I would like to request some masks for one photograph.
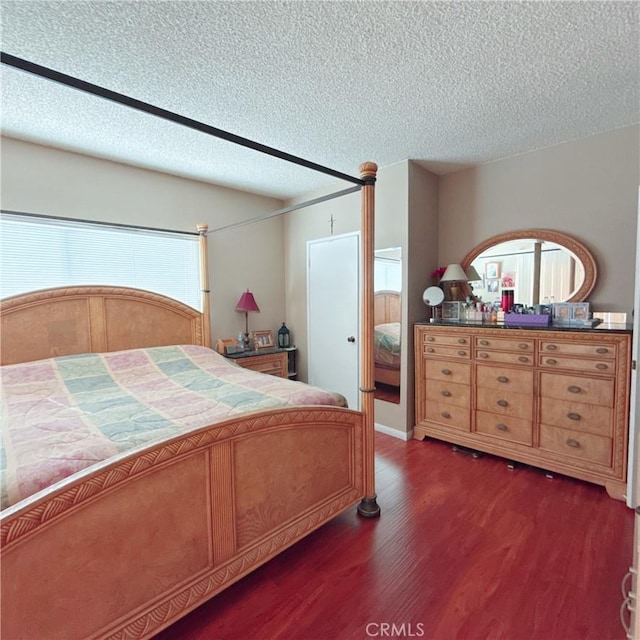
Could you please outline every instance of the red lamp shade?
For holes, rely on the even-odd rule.
[[[247,289],[241,296],[236,306],[236,311],[239,312],[259,312],[260,310],[256,302],[252,293]]]

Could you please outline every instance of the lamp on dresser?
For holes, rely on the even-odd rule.
[[[450,300],[455,301],[459,299],[460,295],[460,288],[459,283],[466,283],[468,279],[467,275],[460,264],[449,264],[440,281],[448,284],[448,292]]]
[[[244,312],[245,316],[245,331],[243,341],[245,350],[248,350],[250,341],[249,337],[248,320],[248,312],[259,312],[260,310],[252,293],[247,289],[241,296],[236,306],[236,312]]]

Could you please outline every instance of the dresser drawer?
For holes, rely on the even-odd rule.
[[[508,351],[524,352],[533,353],[534,349],[534,340],[517,340],[501,338],[487,337],[475,337],[475,345],[477,349],[485,350],[489,349],[492,350],[494,349]]]
[[[465,431],[470,431],[470,412],[468,408],[460,407],[454,405],[438,402],[427,401],[425,409],[426,419],[432,422],[439,423],[445,426]]]
[[[467,348],[471,346],[471,337],[468,335],[457,335],[433,333],[423,333],[423,344],[430,345],[467,347]]]
[[[423,347],[423,354],[426,356],[436,356],[448,358],[463,359],[470,359],[471,355],[471,349],[468,347],[445,346],[434,344],[425,344]]]
[[[595,463],[609,467],[612,463],[612,439],[601,436],[551,426],[544,424],[540,424],[540,448],[551,452],[557,453],[581,460],[585,463]]]
[[[496,437],[530,446],[532,445],[532,421],[511,417],[499,416],[493,413],[478,411],[476,415],[476,431],[483,434]]]
[[[494,366],[477,365],[476,370],[476,380],[477,386],[514,392],[533,394],[533,371],[522,369],[511,369],[506,367]]]
[[[475,360],[486,362],[496,362],[500,363],[533,366],[535,361],[534,357],[532,353],[525,353],[505,352],[480,350],[476,349],[475,356]]]
[[[425,377],[428,379],[447,381],[469,385],[470,383],[470,373],[471,367],[469,363],[453,362],[446,362],[438,360],[431,360],[427,359],[425,363]]]
[[[450,404],[466,408],[470,408],[470,386],[462,384],[454,383],[448,381],[430,380],[426,380],[426,397],[428,401],[441,402],[441,403]]]
[[[235,359],[235,362],[242,367],[253,370],[258,372],[285,378],[288,378],[288,367],[287,352],[269,354],[258,356],[253,356]]]
[[[541,395],[545,397],[608,407],[614,407],[614,380],[588,378],[566,375],[555,374],[543,372],[540,379]]]
[[[485,411],[496,414],[531,420],[533,416],[532,398],[531,394],[524,394],[486,388],[478,387],[476,401],[476,408],[481,411]]]
[[[541,400],[540,419],[542,423],[579,431],[597,434],[608,437],[612,435],[613,413],[611,408],[574,402],[571,402],[543,397]]]
[[[546,369],[564,369],[578,371],[585,373],[596,373],[613,376],[615,372],[615,362],[581,358],[575,358],[544,354],[539,354],[539,367]]]
[[[600,344],[589,344],[577,342],[549,341],[542,340],[540,344],[540,353],[547,355],[571,355],[613,360],[616,356],[616,346],[604,343]]]

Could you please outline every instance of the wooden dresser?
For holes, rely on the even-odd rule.
[[[416,410],[414,437],[420,439],[429,436],[605,486],[611,496],[622,499],[626,491],[631,331],[527,329],[479,326],[417,324],[415,328]]]

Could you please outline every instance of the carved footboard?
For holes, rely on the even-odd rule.
[[[144,638],[156,633],[365,496],[363,461],[363,413],[334,408],[308,407],[256,413],[112,459],[55,485],[47,494],[40,493],[1,513],[1,636],[5,638]]]

